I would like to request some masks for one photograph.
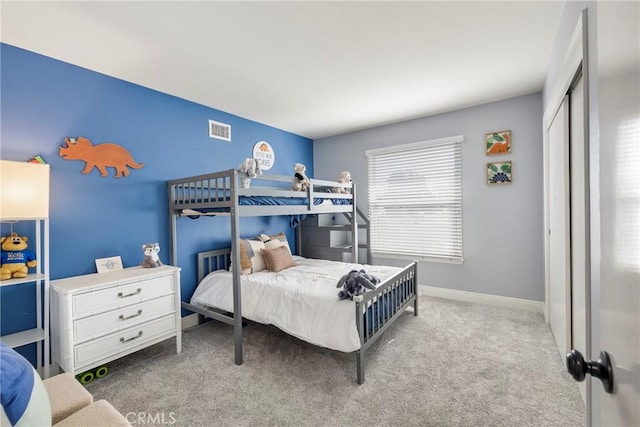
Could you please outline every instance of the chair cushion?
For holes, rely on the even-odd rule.
[[[108,427],[131,426],[127,419],[114,408],[110,403],[105,400],[99,400],[83,408],[56,424],[55,427],[85,427],[89,426],[98,427]]]
[[[72,373],[63,373],[44,380],[43,382],[48,394],[50,402],[52,414],[52,423],[55,424],[79,410],[93,403],[93,396],[87,391],[83,385],[78,382]]]

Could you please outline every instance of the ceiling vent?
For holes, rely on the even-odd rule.
[[[213,120],[209,120],[209,137],[219,139],[226,141],[231,141],[231,126],[227,124],[219,122]]]

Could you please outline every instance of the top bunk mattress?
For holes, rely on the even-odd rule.
[[[236,202],[242,208],[238,211],[244,215],[276,215],[333,212],[350,212],[354,201],[355,187],[350,183],[344,183],[311,179],[311,185],[307,191],[294,191],[290,188],[292,176],[264,175],[253,179],[251,186],[242,186],[242,177],[233,169],[219,172],[169,181],[169,201],[170,209],[177,213],[186,209],[191,211],[182,212],[183,215],[203,215],[229,212]],[[344,191],[336,192],[336,186],[342,186]],[[233,195],[237,191],[237,200]]]
[[[263,196],[238,196],[238,204],[241,206],[305,206],[309,203],[307,197],[285,197]],[[214,214],[228,211],[228,207],[199,207],[195,209],[189,208],[182,209],[182,214],[188,216],[207,215],[216,215]],[[343,198],[314,198],[313,202],[315,206],[328,205],[351,205],[352,200]],[[197,203],[220,202],[228,202],[231,198],[219,198],[215,200],[194,200],[183,202],[186,206]],[[177,206],[181,206],[182,202],[177,202]]]

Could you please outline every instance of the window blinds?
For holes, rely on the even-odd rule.
[[[368,166],[368,203],[371,231],[371,251],[376,255],[445,260],[462,263],[462,156],[461,145],[463,137],[457,136],[423,142],[366,151]]]

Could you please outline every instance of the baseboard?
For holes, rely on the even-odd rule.
[[[198,325],[199,323],[199,316],[196,312],[192,314],[181,318],[181,326],[183,331],[187,329]]]
[[[418,294],[423,295],[468,302],[504,307],[539,313],[544,314],[544,303],[540,301],[527,300],[523,299],[485,294],[428,286],[418,285]]]

